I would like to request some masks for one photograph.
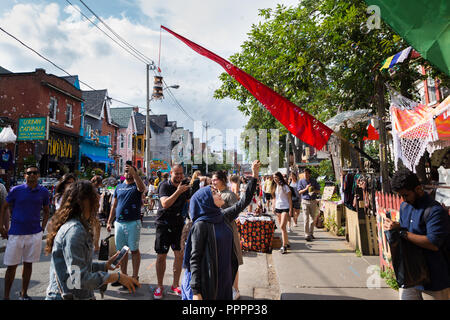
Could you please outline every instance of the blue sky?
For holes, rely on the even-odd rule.
[[[1,0],[0,5],[0,26],[72,74],[97,89],[107,89],[111,97],[145,108],[146,86],[145,65],[130,55],[83,18],[64,0]],[[224,1],[208,0],[83,0],[87,5],[121,36],[143,53],[158,63],[160,32],[160,24],[165,26],[227,59],[239,50],[253,24],[259,22],[258,9],[274,7],[279,3],[289,6],[296,5],[299,0],[230,0]],[[249,120],[237,110],[238,103],[229,99],[215,100],[212,93],[220,86],[219,76],[224,70],[215,63],[199,55],[168,33],[162,32],[161,65],[162,73],[168,85],[177,84],[181,87],[172,91],[181,105],[195,120],[208,121],[211,126],[225,133],[225,129],[241,129]],[[0,32],[0,66],[15,72],[30,72],[43,67],[49,73],[61,76],[65,74]],[[173,100],[167,96],[163,101],[151,102],[152,111],[157,114],[168,114],[170,121],[177,121],[178,125],[194,131],[194,122],[177,109]],[[68,0],[89,17],[94,17],[78,0]],[[125,106],[113,101],[113,107]]]

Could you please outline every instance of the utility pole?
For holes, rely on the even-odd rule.
[[[205,149],[206,151],[206,160],[205,158],[206,164],[206,176],[208,173],[208,160],[209,156],[208,149],[208,130],[209,126],[207,121],[206,123],[206,127],[205,125],[206,133]]]
[[[149,78],[150,66],[148,63],[146,66],[147,93],[147,97],[146,118],[146,146],[145,155],[146,171],[146,175],[149,180],[150,176],[150,125],[150,101],[149,82]]]

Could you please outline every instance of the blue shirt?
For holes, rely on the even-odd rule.
[[[114,199],[115,197],[117,202],[116,213],[116,221],[120,222],[123,221],[134,221],[140,219],[141,212],[142,196],[142,192],[139,192],[135,183],[130,184],[122,183],[117,186],[114,193]]]
[[[306,179],[301,179],[298,184],[298,191],[305,189],[308,184],[311,184],[316,190],[320,190],[320,186],[315,179],[311,178],[308,182]],[[301,195],[301,198],[305,200],[314,200],[317,198],[317,194],[315,192],[313,196],[310,196],[308,191]]]
[[[409,204],[403,205],[400,211],[400,224],[402,228],[406,228],[410,232],[419,235],[426,235],[429,241],[434,245],[441,249],[450,236],[450,219],[448,213],[439,205],[434,205],[435,203],[429,195],[427,194],[417,200],[415,206]],[[436,252],[431,250],[424,249],[424,255],[428,265],[430,273],[431,283],[423,288],[426,290],[435,291],[439,291],[450,287],[450,279],[449,268],[445,258],[441,250]],[[426,208],[431,207],[430,212],[427,218],[427,222],[423,221],[423,215]]]
[[[32,189],[26,184],[21,184],[23,185],[16,186],[11,189],[6,199],[12,208],[11,226],[9,231],[9,235],[29,235],[38,233],[42,231],[40,220],[42,208],[49,205],[49,192],[45,187],[38,185],[36,188]]]

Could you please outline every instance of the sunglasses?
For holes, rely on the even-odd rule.
[[[28,175],[29,175],[33,174],[36,175],[40,173],[37,171],[30,171],[25,173]]]

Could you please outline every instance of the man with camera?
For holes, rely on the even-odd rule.
[[[189,182],[184,180],[183,165],[174,165],[171,170],[171,178],[161,183],[159,187],[159,196],[161,205],[158,210],[156,222],[156,229],[155,250],[157,254],[156,268],[158,285],[154,292],[154,299],[161,299],[163,296],[163,279],[165,274],[167,253],[171,247],[175,256],[173,267],[173,283],[171,288],[171,292],[181,296],[181,291],[179,287],[179,282],[182,266],[183,253],[180,243],[184,223],[184,219],[182,215],[183,208],[188,200],[190,193]]]
[[[133,167],[131,161],[127,161],[125,169],[125,181],[117,186],[113,197],[113,201],[107,225],[107,231],[111,233],[112,223],[115,217],[115,241],[116,247],[119,251],[125,246],[129,246],[132,256],[133,278],[139,280],[139,270],[141,259],[139,248],[140,232],[142,226],[141,217],[142,194],[146,191],[145,185],[139,176],[135,167]],[[125,256],[121,265],[121,272],[127,275],[128,256]],[[120,283],[114,283],[113,286],[120,286]]]
[[[303,216],[304,226],[305,240],[309,242],[316,238],[313,236],[314,231],[314,220],[317,213],[318,206],[317,203],[317,194],[320,193],[320,186],[315,179],[311,177],[311,171],[308,167],[304,170],[305,178],[300,180],[298,184],[298,192],[301,197],[301,207]]]

